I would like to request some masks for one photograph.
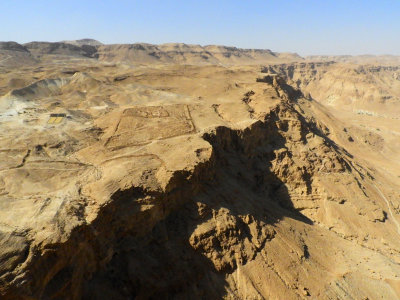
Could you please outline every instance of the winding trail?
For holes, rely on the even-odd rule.
[[[393,220],[397,227],[397,231],[400,236],[400,224],[395,217],[390,205],[389,201],[388,200],[379,188],[373,183],[372,184],[378,192],[383,199],[384,199],[386,203],[390,214]]]
[[[11,58],[11,56],[7,56],[7,57],[1,60],[0,59],[0,63],[4,62]]]

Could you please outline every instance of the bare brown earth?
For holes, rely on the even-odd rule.
[[[102,45],[93,41],[62,43],[3,44],[0,54],[10,56],[0,66],[0,299],[400,299],[400,141],[399,93],[400,67],[396,65],[306,61],[294,54],[280,54],[267,50],[246,50],[219,46],[163,45]]]

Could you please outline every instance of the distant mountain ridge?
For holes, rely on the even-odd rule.
[[[10,42],[0,42],[0,50],[18,51],[25,52],[29,52],[26,47],[22,46],[22,45],[12,41],[8,41]]]
[[[49,58],[53,60],[58,58],[63,59],[66,57],[85,58],[97,59],[106,62],[118,62],[140,64],[156,63],[167,64],[223,64],[231,65],[242,64],[252,64],[275,63],[286,61],[298,61],[304,59],[296,53],[282,53],[274,52],[268,49],[243,49],[235,47],[215,45],[209,45],[205,46],[180,43],[169,43],[157,45],[144,43],[124,44],[104,44],[96,40],[90,39],[55,42],[42,42],[36,41],[27,43],[22,45],[15,42],[0,42],[0,67],[2,64],[2,55],[7,59],[7,64],[19,64],[18,60],[13,58],[14,54],[9,51],[24,51],[32,60],[28,62],[33,64],[37,60]],[[8,50],[5,54],[3,50]],[[26,63],[21,61],[22,64]]]
[[[66,40],[59,42],[62,43],[70,44],[74,45],[79,46],[85,45],[94,46],[99,46],[104,44],[99,41],[94,39],[84,38],[86,39],[72,40]]]
[[[35,41],[23,44],[12,42],[0,42],[0,66],[17,66],[34,64],[43,59],[53,60],[74,58],[81,59],[95,59],[105,62],[133,64],[177,64],[200,65],[243,65],[289,63],[294,62],[317,61],[323,62],[330,61],[358,64],[362,63],[377,64],[400,64],[400,56],[388,55],[361,55],[357,56],[345,55],[316,55],[303,57],[295,53],[281,53],[272,51],[268,49],[248,49],[219,45],[202,45],[178,43],[152,44],[144,43],[122,44],[104,44],[97,40],[85,38],[78,40],[68,40],[57,42],[45,42]]]
[[[321,61],[323,62],[328,61],[332,61],[344,63],[367,64],[386,64],[384,65],[400,64],[400,56],[392,55],[354,55],[356,56],[350,55],[312,55],[310,56],[305,56],[305,61]]]
[[[214,45],[200,46],[202,45],[191,45],[179,43],[171,43],[158,45],[139,43],[135,44],[119,44],[98,46],[99,60],[116,62],[120,61],[127,62],[139,62],[152,63],[161,62],[165,63],[208,64],[254,64],[281,61],[280,53],[275,53],[268,49],[244,49],[233,47]],[[293,61],[304,60],[298,54],[285,54],[285,58]]]
[[[53,54],[54,55],[64,55],[73,56],[90,57],[94,57],[97,50],[94,46],[87,45],[83,45],[79,46],[67,43],[57,42],[53,43],[49,42],[30,42],[23,45],[30,51],[31,55],[32,54],[39,57],[45,55]]]

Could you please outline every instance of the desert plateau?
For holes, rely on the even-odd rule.
[[[179,43],[157,44],[105,44],[92,39],[55,42],[0,42],[0,300],[68,299],[400,299],[400,56],[299,55],[295,53],[212,45],[204,46]]]

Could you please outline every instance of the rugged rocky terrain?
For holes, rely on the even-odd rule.
[[[399,67],[331,62],[308,62],[295,55],[278,54],[268,50],[247,50],[216,46],[160,45],[101,45],[92,41],[69,43],[2,43],[0,53],[8,57],[0,69],[0,294],[2,299],[382,299],[400,299],[400,205],[399,201],[400,167],[398,101]]]
[[[204,46],[175,43],[157,45],[142,43],[105,45],[95,40],[89,39],[83,39],[75,41],[64,41],[55,43],[43,42],[32,42],[22,45],[12,42],[0,42],[0,66],[12,66],[31,65],[39,62],[46,63],[50,61],[59,64],[63,62],[70,64],[72,59],[94,58],[103,62],[122,63],[127,65],[160,64],[189,64],[224,65],[257,64],[269,62],[283,62],[303,60],[303,58],[294,53],[279,53],[266,49],[243,49],[232,47],[213,45]],[[29,58],[22,59],[20,51]]]

